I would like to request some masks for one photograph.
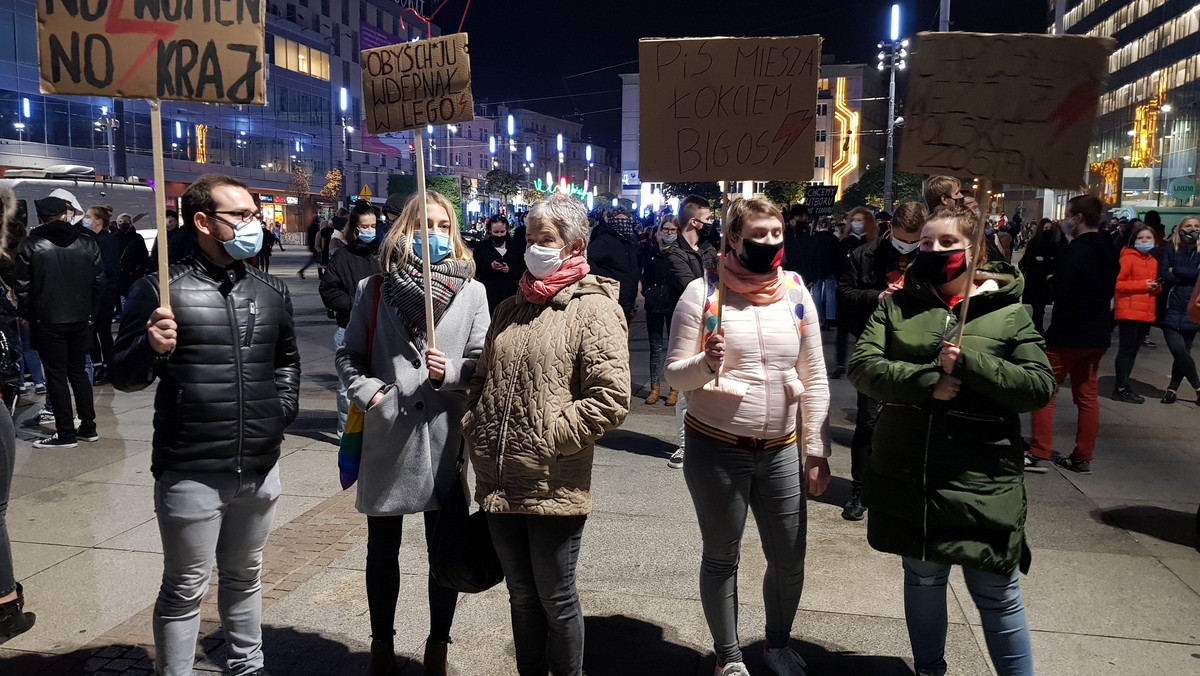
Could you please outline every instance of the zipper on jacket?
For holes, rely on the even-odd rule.
[[[762,433],[762,437],[766,438],[769,425],[769,417],[772,410],[771,405],[769,375],[767,365],[767,357],[765,341],[762,330],[760,311],[760,307],[756,305],[754,307],[754,317],[759,341],[760,353],[760,361],[763,371],[765,400],[764,403],[764,408],[767,414],[764,418]]]
[[[513,365],[514,372],[512,377],[507,379],[509,384],[505,399],[504,412],[497,445],[496,462],[497,482],[497,490],[502,489],[503,479],[503,458],[506,445],[507,430],[509,424],[512,402],[515,395],[515,385],[520,365],[526,360],[531,330],[526,330],[518,356]]]
[[[922,469],[922,526],[921,561],[927,561],[928,525],[929,492],[928,487],[928,467],[929,453],[932,436],[933,418],[937,403],[935,399],[930,408],[927,426],[927,433],[924,448],[924,455]],[[948,310],[943,331],[943,336],[949,331],[953,317],[953,312]]]
[[[252,340],[256,322],[256,317],[258,313],[257,303],[252,299],[249,303],[249,316],[246,333],[246,337],[244,343],[243,342],[244,347],[249,348],[252,346]]]
[[[244,438],[244,427],[242,358],[239,337],[238,324],[231,291],[230,295],[226,295],[225,300],[233,340],[235,369],[235,384],[237,393],[238,429],[236,452],[237,472],[242,474],[242,457]]]

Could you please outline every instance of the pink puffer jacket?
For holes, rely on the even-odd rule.
[[[802,283],[794,283],[803,302],[797,307],[787,296],[772,305],[756,306],[737,293],[727,290],[722,328],[726,339],[726,354],[719,385],[705,363],[701,343],[701,328],[708,283],[704,277],[689,284],[675,309],[670,332],[670,346],[665,375],[670,385],[686,393],[688,413],[699,421],[738,436],[772,440],[798,431],[803,455],[829,457],[828,419],[830,398],[817,313],[812,298]],[[797,316],[803,324],[803,337],[797,326]]]

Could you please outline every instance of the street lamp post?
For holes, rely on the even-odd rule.
[[[1156,206],[1161,205],[1162,186],[1162,182],[1165,160],[1166,162],[1165,143],[1168,136],[1166,133],[1166,115],[1173,111],[1169,103],[1159,106],[1159,111],[1161,118],[1158,125],[1161,126],[1157,178],[1155,181],[1155,198]]]
[[[507,117],[507,132],[509,139],[509,150],[510,160],[508,169],[511,174],[513,172],[514,166],[515,141],[514,139],[516,127],[515,118],[510,113]]]
[[[585,149],[585,157],[587,164],[587,181],[590,185],[590,175],[593,164],[593,157],[592,146],[588,144]]]
[[[525,158],[524,167],[526,175],[526,186],[530,185],[531,171],[533,167],[533,153],[531,145],[527,145],[525,149]]]
[[[896,97],[896,72],[906,68],[908,39],[900,40],[900,4],[892,4],[891,11],[890,37],[888,41],[878,43],[879,51],[877,68],[881,71],[885,69],[889,70],[889,86],[884,188],[884,211],[892,212],[894,169],[894,139],[896,123],[895,111]]]
[[[109,108],[106,106],[101,106],[101,117],[95,121],[95,128],[99,131],[104,131],[106,135],[107,153],[109,168],[109,177],[116,176],[115,157],[115,147],[113,136],[115,129],[119,127],[119,122],[116,118],[109,116]]]

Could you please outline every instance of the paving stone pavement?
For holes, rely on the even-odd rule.
[[[1037,673],[1052,675],[1200,674],[1200,554],[1196,550],[1196,505],[1200,491],[1200,406],[1182,399],[1172,407],[1156,403],[1171,362],[1164,346],[1142,350],[1134,378],[1149,402],[1139,407],[1102,399],[1102,432],[1093,476],[1051,473],[1027,477],[1033,569],[1021,582],[1031,621]],[[161,547],[154,518],[149,463],[152,392],[124,394],[102,385],[96,395],[102,441],[72,449],[32,449],[33,430],[21,428],[9,521],[18,577],[39,620],[34,630],[0,647],[0,676],[153,673],[150,616],[161,573]],[[677,436],[672,409],[638,402],[624,426],[606,437],[596,455],[595,508],[584,534],[578,577],[587,628],[586,673],[706,676],[712,672],[711,641],[698,598],[699,531],[681,473],[664,466]],[[370,639],[364,586],[365,521],[336,482],[331,322],[320,306],[313,275],[303,282],[293,274],[305,256],[290,249],[273,257],[273,266],[293,291],[303,361],[302,414],[287,436],[280,462],[284,488],[264,564],[264,636],[268,667],[275,676],[363,674]],[[793,637],[813,676],[912,674],[904,619],[899,561],[867,547],[864,524],[842,521],[840,509],[849,492],[848,444],[853,429],[854,393],[845,379],[833,381],[834,480],[827,495],[810,501],[807,580]],[[465,676],[505,676],[516,673],[504,585],[481,594],[460,596],[450,656],[453,673]],[[424,541],[420,519],[408,519],[401,556],[403,578],[396,639],[403,676],[419,675],[426,625]],[[978,617],[959,571],[950,578],[947,658],[955,675],[991,675]],[[752,674],[768,674],[761,662],[764,615],[760,581],[766,566],[752,521],[743,542],[739,628]],[[215,610],[215,583],[204,603],[197,673],[221,673],[225,649]],[[645,327],[640,316],[630,328],[636,387],[649,381]],[[1060,393],[1057,445],[1069,450],[1075,412],[1067,389]],[[1102,370],[1101,393],[1111,390],[1112,350]],[[40,396],[18,418],[37,412]]]

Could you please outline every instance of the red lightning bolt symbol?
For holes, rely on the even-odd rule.
[[[178,26],[169,22],[161,22],[120,18],[126,0],[114,0],[105,25],[105,31],[109,34],[143,34],[157,37],[136,60],[119,83],[124,85],[137,71],[156,49],[159,41],[168,39],[177,31]]]
[[[1058,119],[1059,123],[1055,132],[1056,136],[1080,120],[1089,120],[1093,118],[1098,102],[1096,84],[1089,82],[1077,86],[1069,93],[1049,117],[1050,122]]]
[[[782,155],[786,153],[812,123],[813,119],[808,110],[792,112],[784,119],[773,141],[784,141],[777,154],[774,161],[778,162]]]

